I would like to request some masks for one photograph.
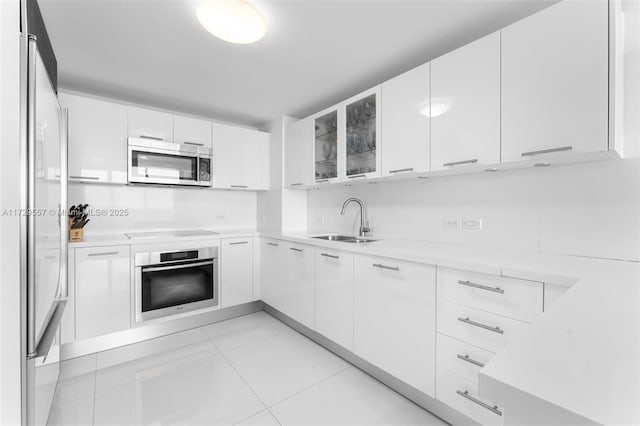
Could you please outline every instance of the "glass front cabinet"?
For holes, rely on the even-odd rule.
[[[345,101],[336,106],[318,113],[314,117],[315,132],[314,145],[314,177],[316,185],[338,182],[344,182],[348,184],[355,180],[379,177],[381,162],[379,152],[380,118],[380,87],[378,86]]]

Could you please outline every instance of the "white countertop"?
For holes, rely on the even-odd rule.
[[[538,281],[556,285],[571,286],[529,329],[526,334],[499,352],[481,371],[481,395],[484,383],[493,382],[490,389],[495,390],[495,383],[504,384],[501,391],[508,392],[510,387],[599,423],[611,425],[640,424],[640,263],[527,251],[509,250],[395,239],[388,239],[362,244],[335,242],[310,238],[299,234],[263,234],[263,236],[358,253],[388,257]]]
[[[213,240],[226,238],[245,237],[259,236],[260,234],[254,229],[206,229],[206,231],[213,231],[218,234],[210,234],[183,236],[169,238],[160,236],[159,237],[147,238],[129,239],[124,232],[105,235],[86,235],[82,241],[69,243],[70,248],[92,247],[99,246],[127,245],[146,244],[170,241],[192,241]]]

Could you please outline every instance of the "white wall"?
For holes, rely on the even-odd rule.
[[[85,228],[85,235],[106,234],[117,232],[175,229],[209,229],[256,228],[256,192],[205,189],[199,188],[177,188],[139,185],[134,186],[70,183],[68,193],[69,206],[87,202],[92,209],[128,209],[129,216],[91,216],[91,221]]]
[[[17,425],[21,423],[21,332],[19,256],[19,218],[15,216],[0,216],[0,425]],[[0,187],[0,210],[19,208],[19,169],[19,36],[19,2],[15,0],[2,0],[0,4]]]
[[[310,234],[333,232],[356,233],[359,225],[357,206],[350,206],[344,217],[338,214],[345,199],[351,196],[359,197],[366,203],[373,234],[382,237],[393,237],[450,243],[531,250],[619,259],[640,260],[640,158],[631,159],[603,161],[555,167],[445,177],[409,181],[312,190],[308,192],[308,230]],[[443,218],[482,218],[483,230],[444,229]]]

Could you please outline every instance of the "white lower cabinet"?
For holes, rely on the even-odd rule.
[[[128,245],[110,246],[83,248],[75,248],[75,266],[74,270],[76,315],[75,319],[76,331],[76,340],[84,339],[119,331],[130,328],[131,314],[130,262],[130,249]]]
[[[314,329],[314,310],[315,306],[314,295],[315,280],[314,265],[314,246],[269,239],[263,239],[261,245],[262,296],[265,302],[295,320],[310,328]]]
[[[356,255],[354,263],[354,350],[355,354],[428,395],[435,397],[435,368],[436,290],[436,270],[433,266],[370,256]]]
[[[353,352],[354,288],[354,257],[352,253],[316,247],[315,254],[315,327],[318,332],[347,349]]]
[[[221,240],[220,268],[221,272],[220,285],[220,295],[221,307],[227,307],[250,302],[256,299],[254,298],[253,253],[253,238],[249,237],[245,238],[234,238]]]

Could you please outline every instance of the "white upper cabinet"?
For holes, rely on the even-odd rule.
[[[604,0],[587,1],[563,1],[506,28],[502,32],[502,162],[531,158],[545,152],[587,152],[606,151],[608,147],[608,2]]]
[[[64,93],[60,93],[59,97],[62,105],[68,109],[68,174],[71,181],[119,183],[127,183],[127,109],[125,105],[79,96]]]
[[[344,155],[344,176],[341,180],[351,181],[356,179],[376,177],[380,176],[381,158],[379,149],[381,129],[380,122],[380,85],[344,101],[342,109],[338,111],[344,115],[344,120],[338,120],[338,131],[342,131],[344,139],[343,149]]]
[[[212,173],[214,177],[213,188],[250,189],[256,190],[268,189],[269,133],[240,127],[217,123],[213,123],[213,168]]]
[[[174,131],[173,114],[138,107],[128,106],[128,137],[142,138],[167,142],[173,142]]]
[[[314,179],[317,184],[322,184],[336,182],[344,175],[344,168],[342,167],[344,156],[344,123],[342,111],[345,109],[339,106],[335,106],[314,115],[310,124],[313,135],[313,149]]]
[[[173,139],[175,143],[211,148],[212,144],[212,125],[210,121],[178,115],[173,115],[173,123],[174,129]]]
[[[495,164],[500,163],[500,33],[498,32],[473,42],[436,59],[431,62],[431,171],[463,166]]]
[[[313,118],[307,118],[298,121],[287,126],[285,136],[285,167],[284,185],[288,187],[300,187],[308,185],[313,182],[312,161],[313,122]]]
[[[430,64],[426,63],[382,84],[381,89],[381,106],[382,116],[381,125],[382,137],[385,142],[381,147],[382,175],[387,176],[400,175],[405,173],[429,171],[430,101],[429,81],[430,77]]]

